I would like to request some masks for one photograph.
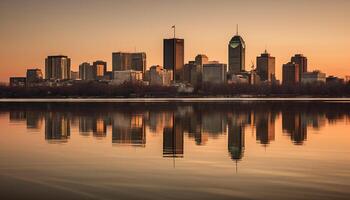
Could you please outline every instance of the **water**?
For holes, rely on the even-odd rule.
[[[131,103],[0,103],[0,199],[349,199],[350,191],[350,103],[344,102],[244,102],[198,103],[183,102]]]

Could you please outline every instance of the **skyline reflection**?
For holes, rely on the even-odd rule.
[[[223,136],[227,137],[227,151],[229,158],[237,162],[244,159],[246,148],[245,140],[248,130],[252,130],[256,143],[268,148],[271,143],[276,142],[276,121],[280,116],[283,135],[289,138],[294,145],[303,145],[308,141],[308,130],[320,130],[328,124],[335,124],[339,121],[350,120],[350,108],[340,103],[333,103],[320,106],[316,104],[310,106],[306,103],[281,104],[275,103],[232,103],[230,104],[185,104],[163,105],[152,104],[124,105],[109,104],[92,107],[85,105],[36,104],[0,105],[0,113],[8,113],[10,123],[23,123],[29,129],[44,130],[45,140],[49,143],[68,143],[71,139],[71,129],[78,129],[81,136],[98,139],[105,138],[111,133],[112,146],[124,145],[122,146],[146,147],[151,133],[158,137],[162,137],[162,153],[163,157],[181,158],[186,156],[184,137],[192,140],[196,146],[202,146]]]

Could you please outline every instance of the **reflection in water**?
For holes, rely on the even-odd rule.
[[[53,143],[60,142],[67,142],[70,136],[70,122],[68,117],[61,113],[51,112],[49,112],[45,114],[45,139],[49,141],[50,142],[55,142]]]
[[[323,104],[319,107],[316,103],[311,107],[306,103],[280,104],[256,103],[206,104],[157,105],[153,104],[121,105],[111,104],[102,105],[94,109],[87,105],[75,105],[27,104],[0,106],[0,112],[9,111],[10,121],[18,123],[26,122],[27,128],[40,130],[45,120],[45,139],[51,143],[60,143],[69,142],[71,127],[78,127],[81,135],[86,136],[92,135],[96,138],[102,138],[107,136],[108,127],[111,126],[112,134],[112,144],[117,145],[127,145],[139,147],[146,147],[146,129],[156,135],[163,134],[163,157],[184,157],[184,136],[194,140],[196,145],[205,145],[209,140],[217,138],[222,135],[226,135],[228,152],[232,160],[238,161],[243,158],[245,149],[245,134],[247,127],[255,127],[255,135],[256,141],[266,147],[275,139],[275,122],[280,114],[282,118],[282,129],[294,144],[303,145],[307,139],[308,128],[321,129],[328,121],[331,125],[339,120],[349,119],[349,107],[341,104]]]

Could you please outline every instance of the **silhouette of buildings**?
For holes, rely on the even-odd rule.
[[[163,63],[164,69],[171,70],[173,71],[173,79],[175,82],[179,82],[183,81],[183,77],[184,57],[184,39],[174,38],[170,38],[172,39],[164,39],[163,42]]]
[[[282,84],[287,85],[291,85],[298,84],[300,80],[299,65],[295,63],[290,62],[288,63],[283,65],[282,72]]]
[[[66,56],[62,55],[58,55],[56,56],[48,56],[45,61],[45,77],[46,79],[61,80],[70,79],[71,75],[71,59]]]
[[[271,82],[275,80],[275,57],[270,56],[270,55],[265,49],[265,52],[260,55],[262,56],[257,57],[257,67],[256,69],[261,81],[266,81]]]

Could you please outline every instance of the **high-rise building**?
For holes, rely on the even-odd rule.
[[[228,45],[228,57],[229,63],[228,67],[229,73],[238,73],[244,71],[245,71],[245,52],[246,46],[244,41],[242,37],[238,35],[238,30],[237,33],[230,41]]]
[[[60,55],[56,55],[58,56],[48,56],[45,61],[45,78],[48,79],[62,80],[66,79],[70,79],[71,73],[71,59],[66,56]]]
[[[299,65],[295,63],[290,62],[288,63],[283,65],[282,74],[282,84],[286,85],[290,85],[299,83],[300,79],[299,72]]]
[[[106,75],[107,69],[107,62],[101,61],[100,60],[98,61],[93,62],[93,70],[95,71],[96,77],[97,79],[101,79]]]
[[[29,86],[36,83],[40,82],[43,78],[42,70],[40,69],[28,69],[26,75],[26,79],[28,87]]]
[[[298,54],[294,55],[291,59],[291,62],[293,62],[299,65],[299,77],[302,77],[302,74],[306,72],[307,72],[307,58],[302,54]]]
[[[79,76],[81,80],[95,80],[96,75],[95,71],[93,67],[90,63],[85,62],[79,65]]]
[[[171,39],[164,39],[163,44],[163,63],[164,69],[171,70],[173,71],[173,80],[176,82],[182,81],[183,79],[184,56],[184,39],[173,38]]]
[[[129,70],[140,71],[143,73],[145,72],[146,68],[146,53],[142,52],[138,53],[116,52],[112,53],[112,70],[115,71],[120,71]]]
[[[275,78],[275,57],[271,57],[269,53],[265,50],[265,52],[260,55],[262,56],[257,57],[257,72],[260,77],[260,81],[266,81],[270,82],[274,80]]]

